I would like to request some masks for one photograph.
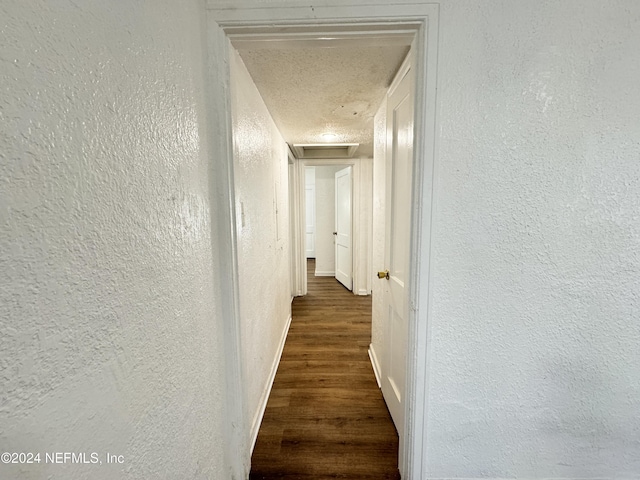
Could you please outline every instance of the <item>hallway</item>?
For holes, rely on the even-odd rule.
[[[367,352],[371,334],[371,296],[356,296],[349,292],[332,277],[314,277],[314,260],[308,260],[308,296],[293,299],[292,322],[280,363],[252,457],[251,479],[318,479],[329,478],[358,479],[400,479],[397,466],[398,437],[375,379]]]

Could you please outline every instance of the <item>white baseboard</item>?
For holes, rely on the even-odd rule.
[[[316,269],[315,274],[315,276],[335,276],[335,271],[317,271]]]
[[[251,428],[251,452],[253,452],[259,431],[260,426],[263,418],[279,364],[292,319],[291,315],[289,315],[278,347],[277,353],[274,359],[265,391],[263,393],[259,406],[259,408],[254,417]]]
[[[370,295],[371,292],[365,289],[359,289],[357,293],[359,295],[365,296]]]
[[[372,344],[370,344],[368,351],[370,359],[371,362],[378,387],[381,388],[381,379],[380,368],[379,363]]]

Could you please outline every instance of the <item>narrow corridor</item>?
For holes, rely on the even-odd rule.
[[[398,450],[398,436],[375,379],[368,355],[371,332],[371,297],[356,296],[349,292],[332,277],[315,277],[313,260],[308,261],[308,295],[294,299],[292,310],[292,322],[253,454],[250,479],[280,479],[317,480],[333,478],[350,479],[399,479],[397,460]]]

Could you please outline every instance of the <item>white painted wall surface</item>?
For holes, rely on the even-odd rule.
[[[305,210],[306,228],[305,249],[307,258],[315,258],[315,241],[316,219],[316,202],[315,179],[315,167],[305,167]]]
[[[354,197],[353,201],[354,221],[353,237],[354,247],[353,253],[354,261],[354,267],[353,290],[356,295],[370,295],[372,290],[372,246],[373,184],[373,158],[359,158],[352,171],[354,186]]]
[[[315,167],[316,203],[316,267],[315,274],[321,276],[331,276],[335,274],[335,244],[333,232],[335,229],[335,172],[345,167],[332,165],[330,166],[319,166]]]
[[[289,287],[289,248],[288,231],[277,239],[276,222],[276,209],[288,226],[288,165],[287,148],[239,55],[234,50],[231,63],[233,107],[236,209],[238,213],[237,228],[240,296],[241,334],[245,390],[247,397],[248,418],[252,436],[256,436],[276,368],[291,312],[291,293]]]
[[[629,0],[570,0],[545,2],[484,0],[442,1],[439,62],[437,187],[434,223],[430,373],[426,467],[427,478],[640,478],[640,193],[640,3]]]
[[[217,265],[212,250],[209,191],[210,166],[204,134],[203,5],[197,1],[112,2],[6,1],[0,3],[0,206],[0,452],[42,452],[40,465],[0,465],[0,479],[71,479],[228,478],[223,459],[223,400],[221,284],[216,278]],[[44,452],[107,452],[125,456],[123,465],[44,464]]]

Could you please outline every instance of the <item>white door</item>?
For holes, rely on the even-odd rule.
[[[311,167],[305,167],[305,208],[306,230],[306,240],[305,242],[306,258],[316,258],[315,248],[316,212],[315,173],[315,168]]]
[[[343,284],[347,289],[352,290],[352,243],[351,220],[352,216],[351,197],[352,182],[351,179],[351,168],[350,166],[335,173],[335,228],[334,232],[335,240],[335,278]]]
[[[409,252],[413,143],[413,82],[411,69],[406,67],[407,63],[390,89],[388,99],[386,124],[387,136],[385,176],[386,180],[385,193],[385,270],[389,273],[379,281],[384,282],[383,297],[385,353],[381,361],[381,385],[382,391],[400,438],[403,439],[404,421],[404,408],[406,385],[406,349],[408,341],[408,292],[406,288],[409,266]]]

